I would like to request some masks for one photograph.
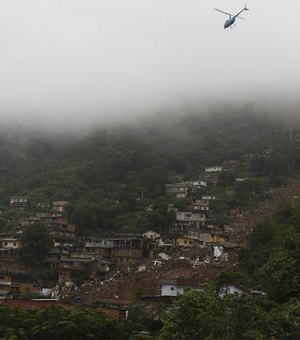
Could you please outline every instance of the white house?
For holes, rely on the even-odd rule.
[[[26,197],[11,197],[10,202],[10,207],[13,208],[24,208],[28,206],[29,202],[28,198]]]
[[[197,189],[206,188],[207,186],[207,182],[200,180],[198,181],[196,181],[192,182],[192,185],[193,189]]]
[[[214,200],[217,198],[213,195],[203,195],[202,198],[202,200]]]
[[[185,279],[164,279],[160,281],[161,285],[161,296],[176,296],[179,294],[183,294],[185,289],[187,289],[187,288],[201,292],[203,292],[203,289],[199,287],[195,287],[189,280]]]
[[[20,241],[16,238],[2,238],[4,239],[0,239],[0,243],[1,242],[3,247],[9,249],[16,249],[20,248]]]
[[[205,168],[205,172],[219,172],[223,171],[223,167],[221,166],[216,166],[212,167],[207,167]]]

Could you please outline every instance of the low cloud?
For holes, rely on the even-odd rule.
[[[297,98],[300,85],[299,50],[297,44],[300,25],[297,15],[300,5],[296,0],[275,5],[270,1],[253,0],[247,5],[251,10],[243,15],[247,20],[240,20],[233,30],[224,30],[223,26],[226,16],[212,10],[216,7],[234,14],[242,8],[240,1],[212,1],[152,0],[107,0],[103,1],[87,0],[70,0],[26,1],[16,0],[3,3],[0,15],[0,41],[1,45],[0,68],[0,115],[2,126],[6,124],[52,128],[87,129],[96,125],[111,122],[126,122],[142,116],[147,117],[152,113],[183,110],[187,107],[199,107],[216,105],[224,102],[243,103],[251,102],[263,105],[282,103],[288,108],[297,106]],[[288,13],[288,20],[283,23],[283,13]]]

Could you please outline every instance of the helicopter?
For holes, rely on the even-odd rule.
[[[229,17],[228,21],[227,19],[224,25],[224,29],[231,27],[230,28],[236,27],[232,25],[234,24],[236,18],[243,19],[245,18],[239,17],[239,16],[243,11],[247,11],[249,10],[245,4],[245,7],[239,12],[235,15],[233,15],[229,13],[223,11],[215,8],[215,10],[230,16]]]

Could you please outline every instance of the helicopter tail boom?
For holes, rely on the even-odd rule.
[[[235,18],[239,16],[239,14],[240,14],[244,11],[248,11],[249,10],[245,4],[245,7],[239,12],[234,16]]]

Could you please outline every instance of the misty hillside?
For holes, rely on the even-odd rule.
[[[300,132],[297,128],[297,122],[289,122],[284,118],[275,118],[253,114],[249,108],[241,112],[228,111],[206,115],[164,116],[146,122],[109,128],[103,128],[84,137],[56,136],[28,134],[22,131],[1,134],[0,145],[0,185],[2,206],[8,206],[9,198],[15,195],[26,195],[31,199],[43,201],[58,200],[66,200],[75,205],[80,204],[100,203],[111,208],[118,202],[129,211],[135,211],[140,209],[137,205],[136,198],[142,196],[150,201],[160,196],[164,196],[165,184],[187,179],[196,179],[207,166],[221,165],[224,161],[233,159],[249,164],[247,170],[254,177],[267,177],[276,184],[281,177],[297,176],[300,169]],[[239,176],[245,175],[242,168]],[[119,215],[113,208],[112,214]]]

